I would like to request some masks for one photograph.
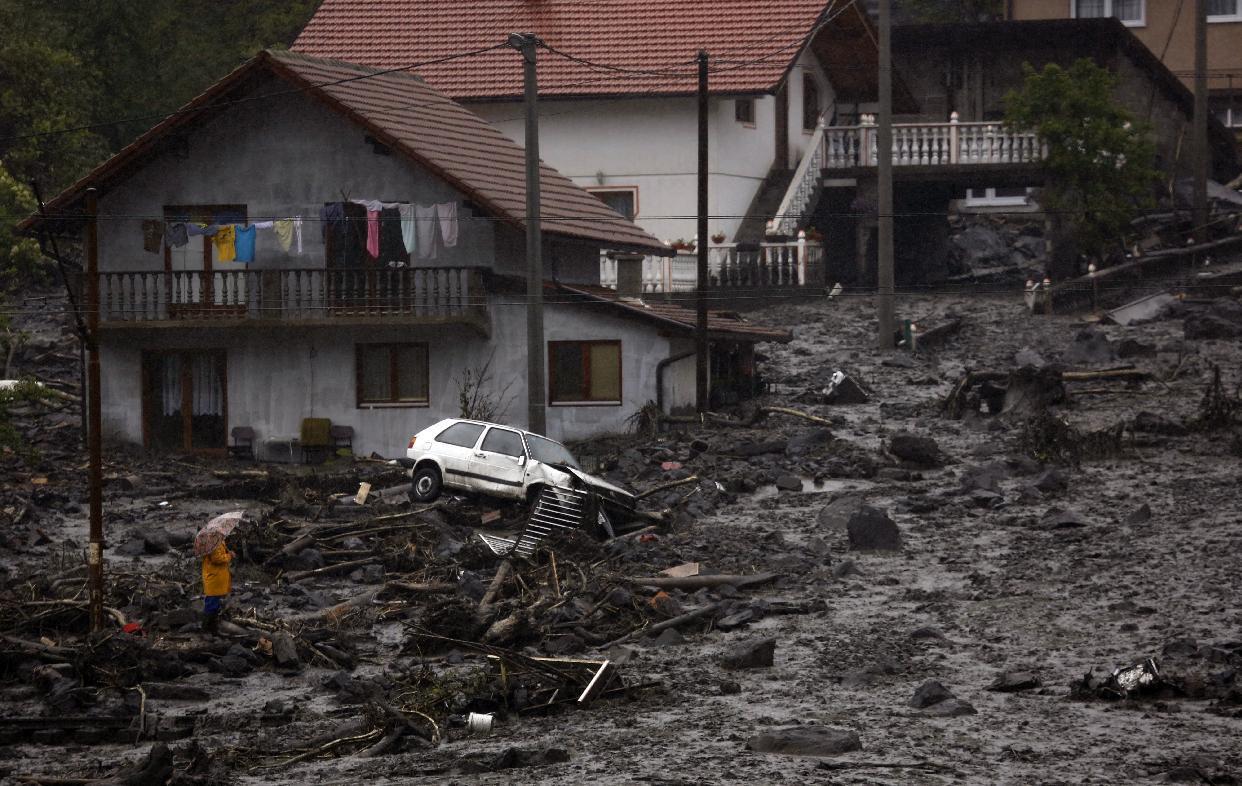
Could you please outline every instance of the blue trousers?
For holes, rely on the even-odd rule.
[[[209,616],[214,616],[219,614],[222,609],[225,600],[227,596],[204,596],[204,613]]]

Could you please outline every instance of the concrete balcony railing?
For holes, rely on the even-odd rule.
[[[1011,132],[1004,124],[995,122],[959,122],[954,112],[947,123],[893,124],[892,162],[894,166],[931,166],[1028,164],[1044,160],[1048,150],[1034,132]],[[873,116],[864,115],[862,125],[824,128],[822,167],[827,170],[877,166],[878,132]]]
[[[440,268],[304,269],[204,271],[112,271],[99,273],[100,322],[105,326],[207,325],[218,326],[277,322],[342,324],[396,320],[412,323],[464,322],[487,326],[487,297],[478,268]]]
[[[710,244],[708,248],[709,289],[743,289],[756,288],[781,291],[822,288],[824,279],[823,245],[816,241],[809,241],[804,236],[795,242],[768,243],[739,248],[736,243]],[[647,256],[642,261],[642,285],[644,293],[690,293],[697,289],[697,253],[691,250],[679,250],[675,257]],[[616,260],[601,255],[601,286],[615,289],[617,282]]]

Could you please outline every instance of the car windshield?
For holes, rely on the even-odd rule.
[[[527,434],[526,439],[532,457],[539,462],[547,464],[559,464],[571,466],[575,469],[581,469],[575,459],[563,445],[554,441],[538,436]]]

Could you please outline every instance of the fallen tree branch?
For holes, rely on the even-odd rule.
[[[284,574],[283,578],[289,583],[296,583],[309,578],[332,575],[349,571],[356,568],[380,562],[379,558],[373,557],[344,562],[311,570],[295,571]]]
[[[758,411],[770,414],[782,414],[787,416],[799,418],[815,423],[826,426],[832,426],[832,421],[825,418],[790,408],[770,406],[760,407]]]
[[[659,485],[635,495],[635,499],[642,499],[648,496],[664,491],[692,483],[697,482],[700,478],[696,475],[692,475],[686,478]]]
[[[626,583],[662,589],[679,589],[692,590],[729,585],[739,588],[767,583],[779,577],[777,573],[761,573],[749,575],[732,575],[724,574],[677,577],[628,577],[623,579]]]
[[[681,626],[717,612],[722,606],[721,601],[699,608],[670,619],[631,632],[605,645],[600,649],[606,649],[641,635],[649,636],[657,634],[667,629]]]

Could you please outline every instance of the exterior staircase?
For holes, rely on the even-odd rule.
[[[744,218],[733,239],[733,243],[761,243],[765,238],[767,223],[777,212],[794,175],[793,170],[773,167],[769,172],[755,194]]]

